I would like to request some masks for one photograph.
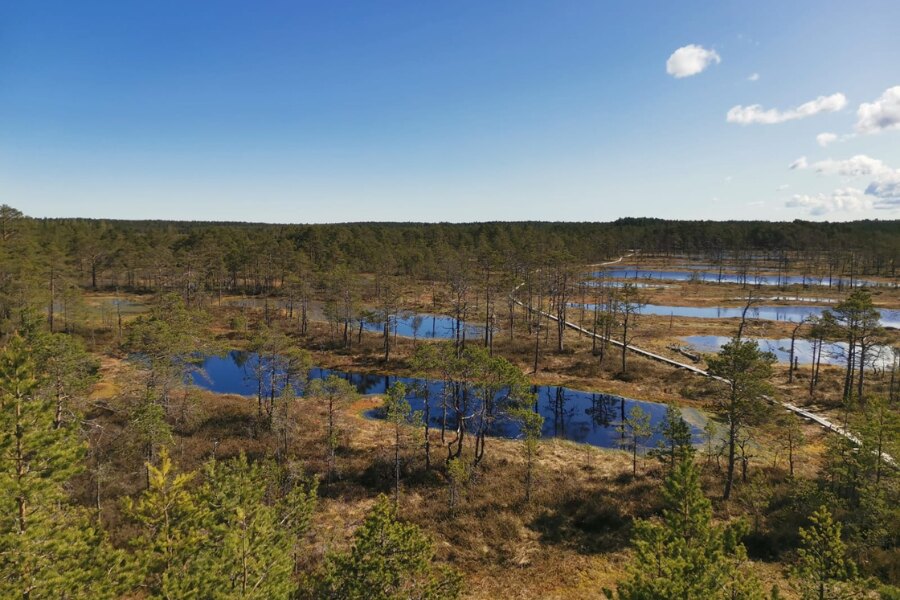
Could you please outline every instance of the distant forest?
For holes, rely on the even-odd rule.
[[[95,289],[155,290],[188,286],[214,290],[264,292],[279,287],[287,277],[326,272],[338,266],[352,271],[435,279],[463,264],[517,273],[553,260],[585,265],[615,258],[639,248],[642,256],[687,256],[719,264],[764,263],[815,274],[895,277],[900,250],[900,221],[862,221],[843,223],[736,221],[675,221],[629,218],[607,223],[500,222],[456,224],[392,223],[357,223],[312,225],[28,218],[12,207],[0,208],[0,286],[37,279],[34,284],[42,288],[57,287],[53,279],[76,281],[79,286]]]

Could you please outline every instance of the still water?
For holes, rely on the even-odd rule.
[[[745,278],[735,272],[725,272],[720,275],[717,270],[707,271],[697,269],[673,270],[642,269],[634,267],[611,269],[590,273],[594,277],[602,277],[624,279],[650,279],[666,281],[697,281],[717,283],[734,283],[743,284]],[[838,288],[850,285],[850,278],[832,278],[829,285],[829,278],[814,278],[795,275],[757,275],[751,274],[746,276],[746,283],[753,285],[797,285],[834,287]],[[868,280],[854,279],[853,286],[865,285],[870,286],[891,285]]]
[[[391,321],[391,332],[402,337],[413,337],[429,339],[455,339],[457,321],[453,317],[441,315],[427,314],[406,313]],[[481,339],[484,334],[484,327],[464,322],[460,324],[461,331],[464,330],[466,339]],[[364,331],[383,333],[383,323],[364,321],[363,327]]]
[[[544,417],[543,436],[560,438],[606,448],[616,448],[622,435],[615,428],[635,405],[648,413],[654,426],[663,419],[666,409],[664,404],[625,398],[603,393],[579,391],[557,386],[534,386],[532,390],[536,395],[536,408]],[[412,390],[408,398],[413,410],[424,411],[426,396],[429,404],[429,423],[439,428],[442,418],[441,399],[444,388],[443,383],[396,376],[334,371],[314,367],[309,374],[310,379],[323,378],[333,374],[352,382],[361,394],[381,394],[396,381],[404,382]],[[256,354],[234,351],[224,356],[210,356],[203,361],[202,372],[193,374],[196,386],[216,392],[254,396],[257,392],[257,383],[253,375],[258,359]],[[516,422],[502,416],[494,422],[490,434],[513,439],[519,436],[520,430]],[[685,408],[682,413],[698,439],[706,418],[697,410]],[[645,444],[652,445],[658,440],[655,436]],[[378,416],[374,412],[368,416]]]
[[[740,318],[744,307],[725,307],[721,306],[707,307],[694,307],[646,304],[640,308],[640,313],[659,316],[671,316],[689,318]],[[783,305],[785,306],[772,305],[770,306],[752,306],[748,312],[748,318],[763,320],[798,322],[806,318],[820,316],[825,309],[821,307],[811,306]],[[900,310],[894,309],[878,309],[881,316],[881,325],[886,327],[900,328]],[[594,309],[594,304],[586,304],[585,308],[590,311]],[[572,304],[573,308],[579,309],[581,304]]]
[[[727,336],[710,336],[699,335],[680,338],[698,351],[705,353],[718,352],[721,347],[733,339]],[[788,363],[790,359],[790,339],[751,338],[757,342],[762,350],[772,352],[780,363]],[[841,342],[835,343],[826,343],[823,350],[821,360],[822,364],[843,364],[846,360],[846,344]],[[804,339],[796,339],[794,354],[800,364],[813,362],[812,343]],[[869,351],[869,355],[879,368],[891,364],[893,357],[890,348],[884,347],[875,347]]]

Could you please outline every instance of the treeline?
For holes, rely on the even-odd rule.
[[[157,289],[180,277],[192,277],[209,282],[210,287],[271,286],[301,265],[319,271],[340,264],[357,273],[380,270],[393,274],[427,278],[450,264],[488,256],[496,263],[535,263],[548,254],[563,253],[577,264],[593,263],[622,255],[630,249],[640,249],[643,254],[686,255],[721,260],[725,257],[775,257],[788,254],[814,257],[826,253],[851,263],[857,274],[894,276],[900,249],[900,221],[860,221],[851,223],[671,221],[656,219],[623,219],[608,223],[491,222],[462,224],[366,223],[302,225],[24,218],[19,211],[5,205],[0,213],[0,229],[5,246],[18,236],[17,251],[28,254],[46,270],[53,268],[73,274],[83,286]]]
[[[790,222],[750,221],[674,221],[646,218],[625,218],[602,226],[617,232],[617,236],[645,252],[672,254],[712,255],[723,252],[735,254],[750,252],[772,255],[794,252],[856,252],[863,261],[875,264],[882,260],[892,264],[900,255],[900,241],[896,238],[900,232],[900,223],[895,220],[866,220],[842,223],[816,222],[797,220]]]

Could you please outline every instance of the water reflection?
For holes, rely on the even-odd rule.
[[[717,352],[732,339],[727,336],[699,336],[687,336],[680,338],[701,352],[711,353]],[[787,338],[780,339],[760,338],[751,338],[758,342],[761,349],[772,352],[780,363],[788,363],[790,359],[790,352],[791,340]],[[847,344],[842,342],[826,343],[823,348],[821,360],[822,364],[843,364],[846,360]],[[800,364],[807,364],[813,362],[813,350],[811,341],[804,339],[796,339],[794,349],[794,356]],[[877,346],[870,349],[868,355],[871,362],[880,368],[891,365],[893,358],[891,349],[887,347]]]
[[[840,289],[851,285],[851,280],[847,278],[831,277],[813,277],[794,275],[774,275],[743,274],[732,272],[726,272],[720,273],[716,270],[708,271],[686,267],[687,270],[670,270],[644,269],[633,267],[626,267],[593,272],[591,276],[624,279],[652,279],[672,281],[694,281],[718,283],[730,283],[754,285],[774,285],[778,286],[795,285],[832,287]],[[867,286],[871,287],[896,284],[888,284],[862,279],[853,279],[853,286]]]
[[[648,304],[642,306],[640,310],[641,314],[690,318],[741,318],[744,307],[725,307],[721,306],[705,307],[697,307]],[[769,306],[753,306],[749,309],[747,316],[754,319],[791,322],[797,322],[812,317],[819,317],[825,308],[813,306],[771,305]],[[881,316],[881,325],[886,327],[900,328],[900,310],[894,309],[878,309]],[[594,310],[594,304],[584,304],[585,309],[590,311]],[[572,307],[578,309],[582,304],[572,303]]]
[[[456,319],[450,316],[419,313],[405,313],[391,320],[390,330],[391,334],[403,337],[413,337],[431,339],[455,339],[459,327],[461,337],[464,333],[466,339],[481,339],[484,335],[484,327],[463,322],[458,323]],[[383,333],[385,323],[373,321],[363,321],[363,327],[364,331]]]
[[[544,416],[543,436],[560,438],[607,448],[616,448],[621,435],[615,428],[635,405],[650,415],[651,423],[655,425],[663,419],[666,409],[664,404],[637,400],[601,393],[580,391],[558,386],[534,386],[536,410]],[[452,410],[444,410],[445,403],[451,402],[454,394],[465,393],[465,385],[458,389],[445,389],[443,382],[368,373],[344,372],[315,368],[309,372],[309,379],[323,378],[333,374],[351,382],[361,394],[383,394],[395,381],[402,381],[411,389],[409,400],[414,410],[426,411],[431,426],[453,428]],[[226,355],[207,357],[202,364],[205,375],[198,373],[193,375],[194,385],[216,392],[255,396],[260,386],[253,374],[259,360],[256,354],[233,351]],[[520,432],[518,424],[501,414],[491,424],[490,435],[512,438],[518,437]],[[692,429],[698,437],[704,423],[693,420]],[[657,440],[655,435],[647,444],[654,445]],[[267,391],[263,382],[263,394]]]

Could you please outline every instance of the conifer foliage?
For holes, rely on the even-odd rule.
[[[250,463],[245,455],[226,461],[209,461],[204,468],[202,485],[191,486],[198,473],[177,473],[167,450],[162,450],[159,465],[149,465],[150,487],[136,502],[126,502],[126,511],[142,528],[142,532],[133,542],[137,550],[146,587],[152,598],[197,598],[288,599],[298,590],[294,570],[296,563],[296,540],[306,532],[315,505],[317,484],[314,480],[288,481],[289,492],[283,493],[284,478],[278,467],[269,463]]]
[[[841,524],[834,520],[828,508],[823,505],[810,516],[810,526],[799,530],[801,546],[798,550],[798,562],[796,572],[803,584],[803,598],[813,600],[825,600],[847,598],[850,588],[846,582],[855,576],[855,567],[852,562],[846,559],[846,547],[841,539]]]
[[[69,504],[64,485],[80,470],[85,447],[78,439],[76,430],[68,423],[57,427],[55,402],[51,398],[35,393],[47,382],[38,374],[32,356],[40,350],[21,337],[15,335],[0,354],[0,597],[30,599],[82,597],[99,598],[115,598],[129,583],[126,555],[110,547],[102,533],[95,529],[87,511]]]
[[[381,496],[361,526],[356,530],[352,547],[349,551],[331,554],[326,559],[326,563],[314,586],[315,598],[339,600],[401,600],[411,598],[426,600],[451,600],[460,596],[461,588],[461,576],[452,568],[435,566],[433,545],[417,526],[398,521],[394,507],[386,497]]]
[[[737,598],[763,598],[760,584],[741,567],[747,559],[745,549],[740,540],[747,528],[741,522],[724,526],[712,524],[711,504],[701,489],[698,470],[691,459],[679,461],[664,483],[663,495],[666,507],[663,511],[661,520],[641,520],[636,523],[633,539],[635,556],[629,568],[629,577],[618,586],[618,598],[622,600]]]

